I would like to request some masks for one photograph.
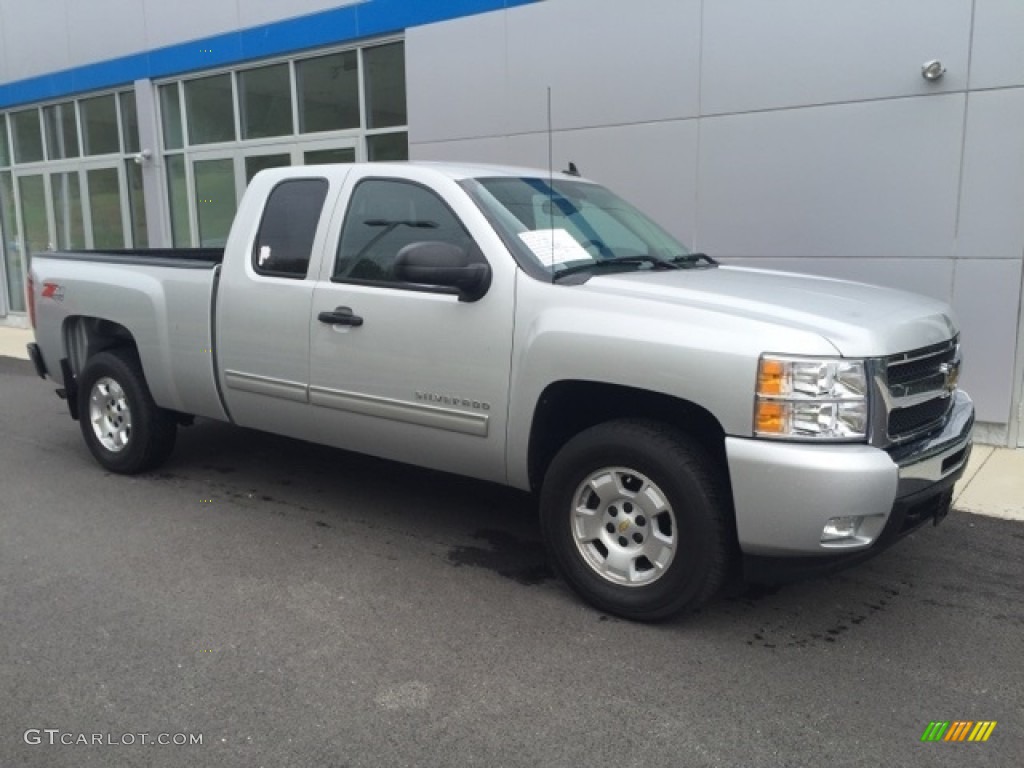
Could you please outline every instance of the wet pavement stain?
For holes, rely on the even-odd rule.
[[[481,530],[474,534],[473,538],[486,542],[489,547],[473,546],[457,546],[450,549],[447,555],[448,562],[457,567],[466,566],[484,568],[495,572],[522,585],[531,586],[539,584],[555,577],[547,563],[542,545],[536,541],[521,540],[505,532],[494,530]]]

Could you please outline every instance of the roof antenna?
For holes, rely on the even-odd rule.
[[[547,109],[548,155],[549,186],[548,184],[549,203],[548,207],[549,215],[551,238],[550,264],[549,267],[552,273],[552,283],[554,278],[555,245],[553,187],[553,158],[552,103],[552,90],[550,84],[547,88]]]
[[[568,169],[561,172],[565,174],[576,177],[580,177],[581,175],[576,166],[575,163],[570,161],[568,165]]]

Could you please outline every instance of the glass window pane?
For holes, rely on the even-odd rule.
[[[2,251],[5,256],[5,266],[7,278],[8,304],[12,311],[21,312],[25,311],[24,286],[22,280],[22,271],[23,257],[20,245],[19,228],[15,209],[13,179],[10,171],[0,172],[0,231],[4,239]]]
[[[319,164],[344,163],[355,163],[355,150],[352,148],[336,148],[334,149],[318,150],[308,151],[304,153],[304,164],[308,165]]]
[[[291,90],[289,68],[287,64],[281,64],[239,72],[239,81],[242,139],[252,139],[293,134],[292,121]]]
[[[7,130],[7,122],[6,115],[0,114],[0,167],[5,167],[10,165],[10,155]]]
[[[370,161],[403,161],[408,160],[408,134],[405,132],[367,136],[367,143],[368,157]]]
[[[394,263],[399,250],[412,243],[427,240],[456,244],[469,253],[473,251],[473,242],[457,217],[436,194],[416,184],[396,181],[370,179],[362,181],[355,187],[342,230],[333,279],[381,282],[399,282],[394,273]]]
[[[270,192],[253,249],[253,268],[257,273],[283,277],[302,278],[306,276],[318,225],[328,189],[328,181],[321,179],[299,179],[281,182]]]
[[[288,167],[291,163],[291,158],[289,154],[278,154],[274,155],[258,155],[245,158],[246,183],[248,184],[259,171],[272,168],[283,167]]]
[[[184,157],[179,154],[166,157],[166,165],[168,180],[168,192],[171,220],[172,238],[174,247],[190,247],[192,243],[189,217],[187,183]]]
[[[306,133],[353,128],[359,127],[358,58],[354,50],[296,62],[297,89],[299,104],[299,132]]]
[[[92,223],[93,247],[97,249],[121,249],[125,247],[119,176],[116,168],[87,171],[87,182]]]
[[[40,130],[39,113],[37,109],[32,109],[16,112],[10,114],[15,162],[20,163],[38,162],[43,160],[43,146]]]
[[[237,205],[234,178],[234,164],[232,159],[221,159],[217,160],[197,161],[193,164],[197,203],[199,238],[201,247],[219,247],[225,245]]]
[[[58,159],[79,157],[79,150],[76,115],[73,101],[46,107],[43,109],[47,144],[47,151],[49,159]]]
[[[51,194],[56,232],[56,244],[58,249],[82,249],[86,247],[79,174],[75,172],[51,174]]]
[[[219,142],[235,140],[233,101],[231,75],[223,74],[184,82],[189,141],[192,145]]]
[[[365,73],[367,128],[378,128],[403,125],[407,124],[404,44],[400,42],[363,50],[363,58]]]
[[[42,175],[21,176],[17,181],[21,207],[21,230],[24,234],[25,252],[25,267],[30,267],[32,254],[49,249],[49,231],[46,212],[47,208],[44,179]]]
[[[84,99],[79,102],[81,113],[84,154],[93,155],[116,153],[120,152],[120,145],[116,106],[114,94]]]
[[[128,188],[128,198],[132,232],[132,246],[136,248],[145,248],[149,246],[147,220],[146,216],[142,169],[141,165],[132,160],[127,160],[125,165]]]
[[[128,91],[119,94],[123,134],[124,152],[129,153],[136,153],[140,151],[140,145],[138,119],[135,93]]]
[[[159,90],[162,125],[165,149],[181,149],[183,145],[182,123],[178,83],[161,86]]]

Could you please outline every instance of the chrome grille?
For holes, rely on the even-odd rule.
[[[887,408],[886,427],[888,442],[899,443],[925,435],[941,428],[952,406],[952,393],[955,388],[960,366],[959,346],[956,338],[943,343],[888,357],[884,362],[885,401]]]

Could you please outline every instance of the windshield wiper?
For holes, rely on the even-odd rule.
[[[710,266],[717,266],[718,262],[705,253],[697,252],[678,256],[671,259],[671,263],[681,267],[691,266],[695,266],[703,262]]]
[[[554,273],[551,280],[556,281],[566,276],[595,269],[623,265],[633,265],[650,264],[652,269],[677,269],[682,268],[672,261],[666,261],[652,256],[630,255],[597,260],[564,268]]]

